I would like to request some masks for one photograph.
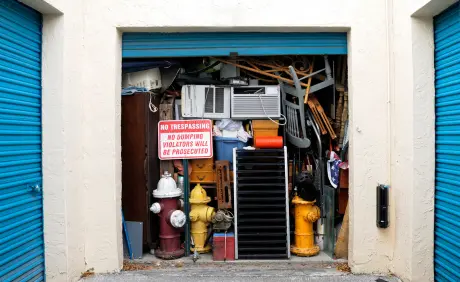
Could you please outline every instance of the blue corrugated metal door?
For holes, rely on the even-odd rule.
[[[460,7],[458,3],[445,11],[434,19],[435,58],[436,118],[436,173],[435,196],[435,281],[460,281]]]
[[[0,281],[39,281],[44,280],[44,253],[42,199],[41,187],[42,183],[41,144],[41,40],[42,18],[39,13],[14,0],[0,0],[0,7]]]
[[[123,58],[162,57],[182,57],[205,56],[228,56],[233,55],[246,56],[269,55],[293,55],[300,54],[304,55],[313,54],[347,54],[347,33],[264,33],[250,32],[246,33],[242,32],[238,33],[234,32],[212,32],[210,33],[126,33],[123,35],[122,54]]]

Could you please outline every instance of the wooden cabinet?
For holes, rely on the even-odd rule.
[[[214,183],[215,181],[215,177],[214,160],[213,158],[209,158],[207,159],[198,159],[190,160],[192,171],[190,174],[190,183]]]
[[[153,113],[149,110],[149,94],[143,93],[135,93],[137,94],[126,96],[122,96],[122,118],[121,127],[122,163],[122,204],[125,220],[143,222],[143,242],[145,248],[154,248],[154,244],[157,240],[158,228],[157,217],[148,209],[153,202],[152,190],[155,189],[159,179],[159,160],[157,156],[158,141],[157,134],[157,130],[159,118],[159,112]],[[153,102],[158,106],[158,100]]]

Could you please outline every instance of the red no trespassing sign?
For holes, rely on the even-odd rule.
[[[212,121],[204,119],[202,120],[175,120],[161,121],[159,122],[158,131],[159,157],[161,160],[180,159],[193,159],[210,158],[213,156],[212,137]]]

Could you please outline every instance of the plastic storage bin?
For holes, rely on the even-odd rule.
[[[216,149],[216,160],[226,160],[230,161],[231,167],[232,170],[233,160],[233,148],[242,149],[246,146],[246,143],[241,141],[237,138],[223,137],[215,136],[214,139],[214,145]]]
[[[216,261],[223,261],[227,260],[231,261],[235,260],[235,237],[234,233],[230,233],[224,234],[226,233],[214,233],[213,238],[213,260]]]

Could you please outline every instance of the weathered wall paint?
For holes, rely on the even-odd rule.
[[[283,4],[274,0],[256,0],[252,1],[220,0],[187,1],[179,0],[102,0],[96,1],[22,0],[44,13],[43,84],[43,123],[45,232],[47,277],[49,281],[77,280],[81,272],[93,267],[96,272],[120,271],[122,263],[122,238],[120,214],[121,199],[120,116],[121,34],[128,31],[348,31],[349,45],[350,155],[350,247],[349,262],[354,272],[392,272],[407,281],[432,281],[434,166],[434,105],[432,16],[448,6],[453,0],[403,0],[350,1],[330,0],[293,0]],[[381,230],[375,227],[375,187],[377,183],[391,183],[391,220],[389,229]]]

